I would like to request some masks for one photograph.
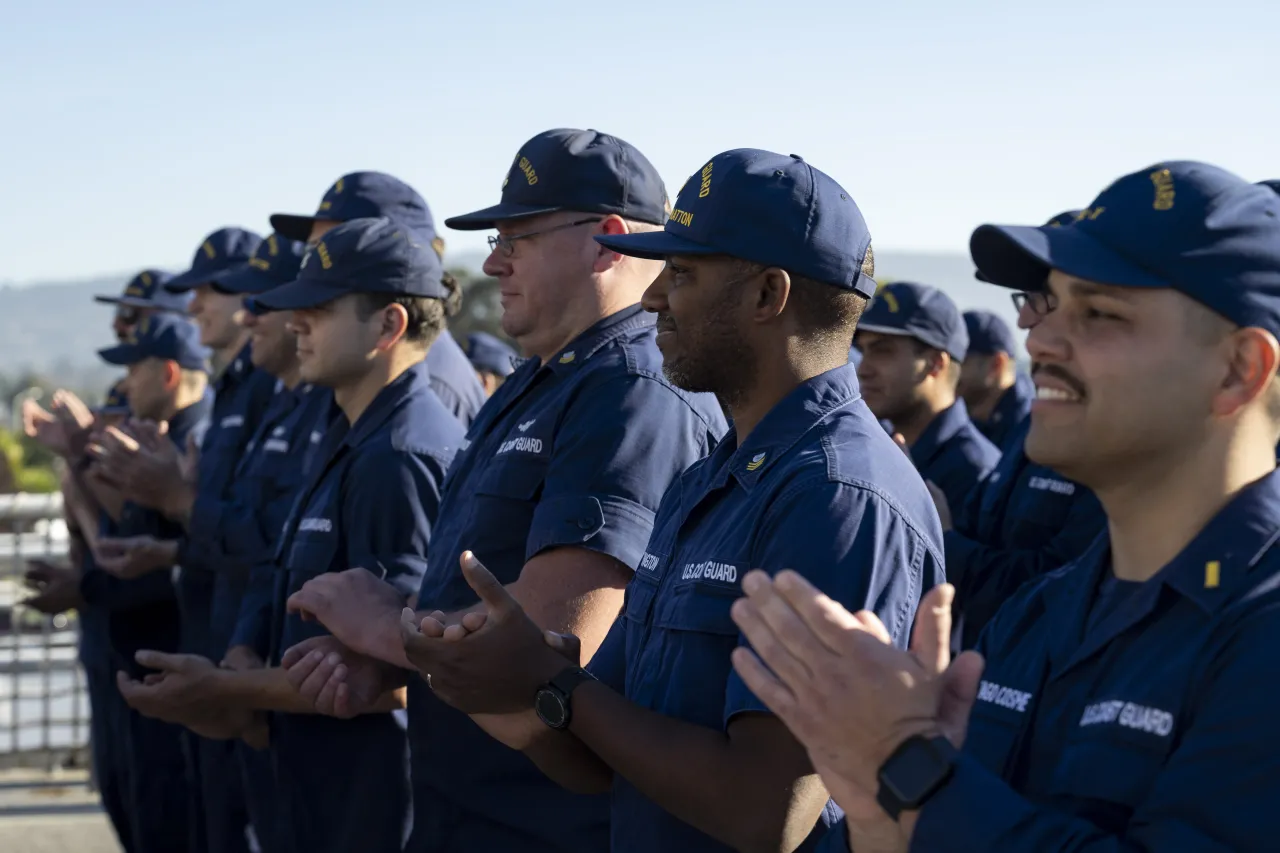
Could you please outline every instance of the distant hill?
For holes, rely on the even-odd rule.
[[[119,293],[128,277],[127,273],[66,282],[43,282],[0,286],[0,374],[13,375],[26,372],[39,373],[82,388],[103,387],[118,371],[100,364],[94,351],[111,342],[110,321],[114,309],[93,301],[93,295]],[[888,249],[877,252],[877,273],[880,278],[912,280],[944,287],[962,308],[981,307],[996,311],[1013,323],[1015,316],[1007,291],[979,283],[973,277],[973,267],[966,255],[943,253],[896,252]],[[460,252],[448,257],[449,266],[471,270],[477,278],[485,255],[480,252]],[[484,302],[497,296],[486,292]]]

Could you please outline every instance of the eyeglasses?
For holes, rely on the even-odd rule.
[[[137,307],[121,305],[117,308],[115,316],[118,321],[125,325],[134,325],[141,319],[141,311]]]
[[[1020,314],[1024,306],[1029,307],[1034,314],[1041,317],[1045,316],[1057,308],[1059,303],[1056,295],[1049,291],[1024,291],[1011,294],[1011,300]]]
[[[497,235],[488,237],[487,239],[490,250],[494,251],[500,249],[504,257],[511,257],[514,252],[514,241],[526,239],[585,224],[598,222],[602,221],[602,217],[595,217],[578,220],[540,230],[512,236]]]

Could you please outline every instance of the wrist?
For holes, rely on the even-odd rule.
[[[179,479],[171,488],[162,503],[162,512],[170,519],[186,524],[190,517],[196,498],[195,489],[185,481]]]

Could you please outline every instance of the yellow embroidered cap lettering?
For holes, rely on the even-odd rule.
[[[1169,169],[1163,169],[1155,172],[1150,175],[1155,191],[1155,198],[1153,204],[1153,208],[1160,211],[1171,210],[1174,204],[1175,194],[1171,173]]]
[[[877,298],[883,299],[890,313],[898,313],[900,309],[900,305],[893,292],[887,288],[877,294]]]
[[[574,351],[570,351],[563,354],[559,359],[559,363],[566,364],[573,362],[576,357],[576,353]]]
[[[267,243],[268,253],[272,256],[278,256],[278,246],[277,239],[275,235],[268,236]]]
[[[332,265],[332,262],[327,251],[327,248],[323,242],[319,242],[316,247],[316,253],[319,257],[323,269],[330,269]]]
[[[668,221],[673,221],[686,227],[691,227],[693,217],[692,213],[681,210],[677,208],[672,210]]]
[[[701,171],[701,180],[699,194],[699,198],[704,198],[708,196],[710,192],[710,184],[713,166],[713,161],[707,163]]]
[[[141,282],[145,286],[150,286],[152,282],[152,279],[148,272],[144,272],[140,274],[139,278]]]
[[[205,241],[202,245],[202,250],[209,259],[213,259],[217,257],[216,251],[212,244],[208,241]]]
[[[538,183],[538,177],[536,172],[529,160],[525,157],[521,157],[517,165],[525,176],[527,183],[532,186]]]
[[[762,453],[756,454],[746,466],[746,471],[753,472],[757,470],[762,466],[766,459],[767,454],[763,452]]]
[[[1218,588],[1220,581],[1220,561],[1208,561],[1205,566],[1205,576],[1204,587],[1207,589]]]

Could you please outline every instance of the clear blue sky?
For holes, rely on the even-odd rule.
[[[494,202],[511,158],[524,139],[549,126],[595,127],[632,141],[657,164],[673,194],[689,174],[719,150],[747,145],[803,155],[854,193],[880,247],[965,252],[969,233],[979,221],[1037,221],[1083,203],[1115,176],[1165,158],[1208,159],[1252,179],[1280,176],[1274,38],[1280,27],[1280,3],[1107,0],[1049,3],[982,0],[788,2],[660,0],[637,4],[573,2],[237,2],[41,0],[5,4],[0,43],[0,281],[31,281],[134,270],[145,265],[183,267],[205,233],[226,223],[266,230],[273,211],[311,212],[332,179],[347,171],[378,168],[406,179],[424,193],[438,219]],[[452,249],[479,249],[484,234],[444,233]]]

